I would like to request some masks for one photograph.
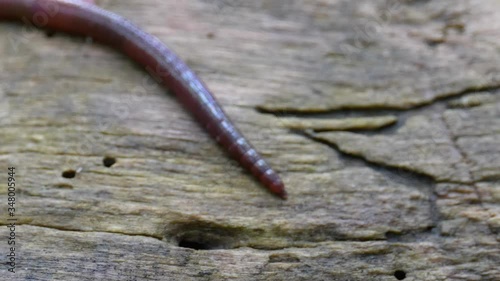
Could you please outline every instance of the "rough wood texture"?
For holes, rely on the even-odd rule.
[[[114,51],[81,39],[58,34],[52,37],[14,24],[0,24],[0,148],[2,224],[6,224],[7,166],[16,166],[18,182],[17,274],[13,275],[2,266],[0,274],[10,280],[398,280],[500,280],[500,2],[495,0],[391,1],[324,0],[320,1],[261,0],[251,1],[199,0],[187,1],[129,0],[97,2],[102,6],[127,17],[168,44],[196,70],[214,92],[236,124],[283,176],[291,198],[286,202],[273,197],[223,153],[168,93],[155,85],[145,72]],[[64,179],[62,171],[79,170],[75,178]],[[118,161],[109,168],[102,164],[106,155]],[[2,258],[8,250],[5,238],[0,244]],[[0,238],[8,235],[6,227],[1,227]]]

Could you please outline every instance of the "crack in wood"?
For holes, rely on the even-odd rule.
[[[67,232],[88,233],[99,233],[116,234],[125,236],[153,238],[154,239],[164,242],[162,238],[163,237],[153,235],[143,234],[139,234],[127,233],[115,231],[91,231],[78,229],[74,229],[54,226],[41,224],[25,223],[17,223],[16,226],[30,226],[37,227],[54,230]],[[6,226],[6,224],[0,223],[0,226]]]
[[[257,107],[255,111],[265,114],[272,114],[278,117],[294,117],[307,119],[312,118],[337,119],[357,117],[372,117],[389,116],[393,115],[397,117],[397,122],[377,128],[362,130],[339,130],[337,131],[354,132],[366,135],[388,135],[392,134],[402,127],[410,117],[417,115],[435,111],[443,111],[447,109],[449,102],[463,98],[468,95],[471,95],[487,91],[493,94],[500,94],[500,84],[498,85],[489,85],[477,88],[469,88],[459,92],[438,98],[428,103],[422,104],[409,108],[390,108],[378,107],[356,108],[333,109],[328,111],[321,112],[313,111],[309,112],[288,110],[267,110]]]
[[[336,151],[344,157],[353,160],[361,161],[364,165],[374,170],[384,174],[388,174],[390,178],[397,181],[401,181],[406,185],[416,187],[427,195],[429,199],[430,213],[431,217],[430,218],[432,227],[436,227],[441,219],[439,209],[436,203],[436,193],[435,188],[437,181],[431,176],[423,173],[419,173],[402,167],[394,167],[385,163],[375,162],[369,160],[360,155],[351,154],[341,150],[336,144],[317,138],[314,135],[302,132],[295,132],[295,133],[314,141],[328,146]]]
[[[321,109],[322,110],[312,109],[295,109],[290,107],[284,108],[275,108],[269,109],[262,106],[256,106],[255,110],[260,113],[265,114],[271,114],[277,117],[288,116],[302,117],[323,116],[334,117],[357,116],[369,117],[383,115],[396,115],[399,113],[420,110],[438,103],[442,104],[447,103],[452,100],[458,99],[471,94],[475,94],[479,92],[485,92],[500,93],[500,83],[478,86],[470,86],[458,91],[447,93],[442,93],[435,98],[427,101],[423,101],[417,104],[410,106],[387,106],[379,105],[345,106],[341,108]]]

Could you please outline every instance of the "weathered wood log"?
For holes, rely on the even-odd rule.
[[[124,56],[88,40],[57,33],[49,37],[42,32],[15,23],[0,23],[0,199],[2,210],[0,253],[7,263],[9,254],[8,167],[16,167],[16,273],[10,273],[8,263],[0,271],[7,280],[500,280],[500,46],[500,2],[493,0],[396,1],[368,0],[287,1],[277,0],[239,1],[206,0],[192,1],[96,1],[99,5],[127,17],[174,49],[209,85],[235,123],[283,176],[289,195],[287,202],[273,197],[222,151],[179,105],[176,99]]]

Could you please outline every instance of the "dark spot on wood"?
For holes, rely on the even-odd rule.
[[[181,247],[199,250],[229,249],[239,247],[243,243],[250,230],[223,224],[219,224],[211,221],[207,221],[196,219],[190,219],[192,220],[174,222],[170,223],[165,231],[164,236],[166,240],[169,240]],[[253,234],[258,236],[258,231]]]
[[[442,44],[446,42],[446,39],[442,37],[438,37],[440,38],[429,38],[425,39],[426,44],[431,47],[434,47],[438,45]]]
[[[73,185],[66,183],[57,183],[53,185],[53,187],[58,188],[69,189],[73,189]]]
[[[107,157],[107,156],[103,158],[103,164],[105,167],[109,167],[113,166],[116,162],[116,158],[112,157]]]
[[[57,33],[53,30],[46,30],[45,33],[46,37],[50,38],[53,37],[55,37],[53,36]]]
[[[186,239],[181,239],[178,244],[179,247],[188,248],[196,250],[207,250],[211,249],[210,244],[197,242],[198,241],[193,241]]]
[[[401,270],[396,270],[394,273],[394,277],[398,280],[402,280],[406,278],[406,272]]]
[[[74,170],[65,170],[67,171],[63,171],[62,176],[62,177],[67,178],[74,178],[76,175],[76,171]]]

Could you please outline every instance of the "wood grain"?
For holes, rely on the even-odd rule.
[[[53,36],[15,24],[0,24],[0,183],[7,183],[7,167],[15,166],[18,172],[18,262],[15,276],[2,267],[0,274],[14,280],[398,280],[403,271],[407,280],[495,280],[499,279],[500,186],[500,36],[500,4],[497,0],[391,1],[287,1],[275,0],[243,1],[203,0],[189,1],[130,0],[124,1],[97,1],[99,5],[127,17],[169,45],[205,80],[235,123],[283,177],[289,193],[288,202],[272,197],[221,150],[168,93],[125,57],[88,40],[57,34]],[[66,170],[79,171],[73,179],[60,176]],[[7,203],[7,188],[0,188],[0,202]],[[110,168],[103,163],[105,156],[117,159]],[[8,251],[6,238],[0,244],[2,256]],[[3,225],[0,237],[7,237],[8,229]],[[1,225],[7,224],[4,210]]]

